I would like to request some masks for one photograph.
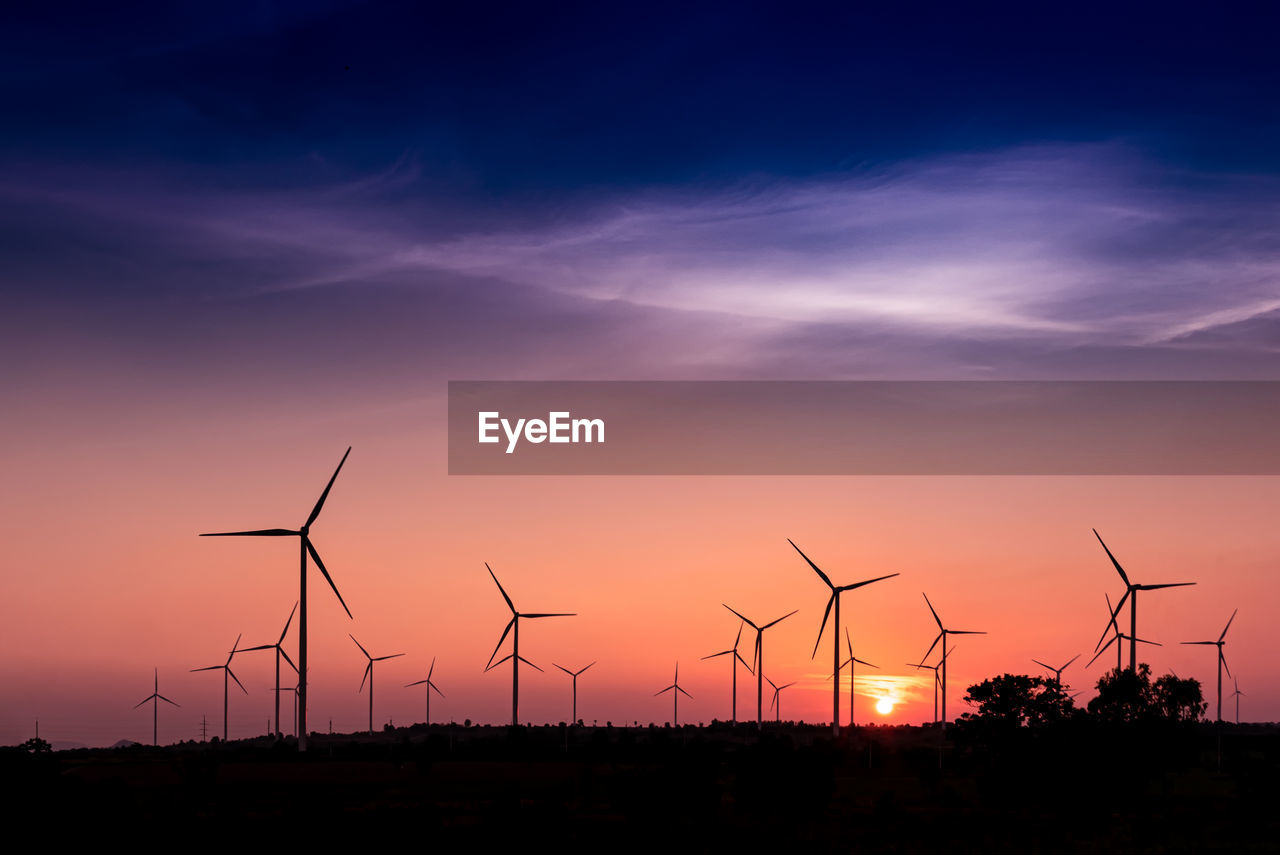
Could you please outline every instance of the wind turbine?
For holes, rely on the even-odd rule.
[[[368,661],[360,687],[362,691],[366,680],[369,684],[369,733],[373,735],[373,703],[374,699],[373,672],[374,663],[406,655],[400,653],[376,657],[372,657],[364,647],[356,640],[354,636],[349,634],[353,641],[365,656]]]
[[[1226,634],[1238,611],[1236,608],[1217,641],[1204,641],[1182,642],[1182,644],[1201,645],[1213,645],[1217,647],[1217,721],[1222,722],[1221,708],[1222,700],[1222,671],[1226,668],[1228,676],[1232,676],[1226,662],[1223,649]]]
[[[779,686],[775,684],[772,680],[766,677],[765,679],[769,682],[774,691],[773,697],[771,701],[771,709],[775,709],[775,723],[780,722],[780,695],[781,691],[795,684],[795,681]]]
[[[675,670],[675,677],[672,685],[660,691],[655,693],[655,697],[665,693],[669,691],[673,691],[673,716],[672,727],[678,727],[678,698],[681,693],[692,699],[688,692],[678,685],[678,661]]]
[[[935,674],[934,687],[934,716],[933,723],[937,725],[938,721],[939,690],[941,683],[939,672],[942,666],[942,658],[936,665],[929,665],[923,662],[919,663],[906,663],[910,667],[914,667],[918,669],[930,670]],[[950,656],[955,650],[955,644],[949,650],[945,651],[943,659]]]
[[[1033,658],[1032,661],[1051,672],[1055,674],[1055,677],[1061,689],[1062,684],[1061,677],[1063,671],[1071,664],[1079,658],[1079,653],[1058,669],[1041,661]]]
[[[1130,670],[1136,670],[1136,607],[1137,593],[1140,591],[1193,585],[1197,583],[1171,583],[1151,585],[1138,584],[1132,583],[1122,567],[1094,529],[1093,532],[1103,547],[1112,563],[1126,585],[1126,591],[1116,606],[1117,615],[1127,598],[1130,603]]]
[[[1114,642],[1116,645],[1117,662],[1116,673],[1121,672],[1123,665],[1122,660],[1123,640],[1130,640],[1130,636],[1122,633],[1116,620],[1119,611],[1119,607],[1112,609],[1108,595],[1104,595],[1108,605],[1109,624],[1101,637],[1105,639],[1108,629],[1114,633],[1104,646],[1101,638],[1098,643],[1101,646],[1085,667],[1090,667]],[[1139,638],[1133,639],[1133,641],[1154,646],[1163,646],[1159,643]]]
[[[426,693],[426,723],[429,727],[431,721],[430,712],[430,701],[431,691],[435,690],[443,699],[445,696],[431,680],[436,660],[434,656],[426,679],[407,684],[406,688],[425,684],[427,686]]]
[[[158,745],[158,701],[162,700],[176,707],[181,706],[158,693],[158,669],[154,670],[154,690],[152,695],[144,699],[135,705],[134,709],[136,709],[149,701],[153,702],[153,745]]]
[[[234,674],[230,668],[230,663],[237,649],[241,635],[238,635],[235,643],[224,664],[194,669],[190,672],[217,670],[224,670],[224,732],[223,741],[226,742],[228,738],[228,702],[229,688],[228,677],[236,682],[247,696],[247,691]]]
[[[855,657],[853,653],[848,631],[846,626],[845,631],[849,656],[834,674],[827,679],[837,679],[844,666],[850,666],[851,673],[850,696],[850,728],[854,728],[854,721],[855,713],[854,709],[855,697],[855,663],[863,664],[869,667],[878,668],[880,667]]]
[[[794,610],[786,615],[762,626],[758,626],[741,614],[727,605],[721,604],[736,615],[749,626],[756,630],[756,637],[753,660],[755,674],[757,678],[757,726],[762,728],[762,719],[763,707],[762,703],[763,693],[763,646],[762,639],[764,631],[791,616],[799,610]]]
[[[928,599],[922,592],[928,606],[939,628],[940,632],[923,658],[922,662],[926,660],[934,648],[941,640],[943,654],[940,662],[941,672],[941,727],[945,730],[946,722],[947,676],[947,664],[948,660],[946,639],[948,635],[963,634],[986,634],[986,631],[962,631],[946,629]]]
[[[738,661],[742,663],[752,673],[752,669],[738,653],[738,647],[745,622],[740,622],[739,630],[732,648],[702,657],[703,660],[714,658],[731,654],[732,678],[731,722],[736,724],[736,673]]]
[[[281,735],[280,726],[280,661],[281,657],[298,673],[298,668],[288,656],[283,647],[283,643],[294,615],[298,607],[296,602],[277,642],[269,645],[262,645],[244,649],[242,652],[246,652],[262,650],[275,650],[275,733],[277,737]]]
[[[829,617],[834,607],[834,627],[840,627],[840,593],[900,575],[896,573],[842,586],[836,586],[824,572],[789,538],[788,541],[828,587],[831,592],[826,607],[811,659],[815,656]],[[833,686],[833,713],[832,726],[834,735],[839,733],[839,708],[840,688],[837,681]],[[833,630],[833,671],[840,671],[840,654],[838,640],[838,630]]]
[[[597,662],[593,662],[576,672],[571,671],[557,664],[553,663],[558,669],[571,676],[572,680],[572,695],[573,699],[572,706],[572,716],[571,723],[576,724],[578,720],[576,713],[576,696],[577,698],[576,684],[577,678]]]
[[[523,618],[532,619],[562,616],[575,616],[575,613],[519,613],[510,599],[486,561],[485,565],[512,613],[512,617],[506,626],[485,669],[486,671],[510,659],[513,667],[512,676],[512,726],[519,725],[519,715],[518,692],[519,680],[518,675],[519,663],[523,662],[540,671],[542,669],[520,656],[518,652],[519,620]],[[493,658],[500,649],[507,636],[514,628],[512,653],[495,663]]]
[[[298,536],[300,545],[299,652],[297,668],[300,675],[299,687],[298,744],[299,751],[306,751],[308,730],[306,725],[308,657],[307,650],[308,613],[307,584],[307,556],[311,557],[350,618],[352,615],[309,537],[310,527],[318,517],[337,476],[351,450],[349,446],[338,466],[303,525],[298,530],[280,529],[210,533],[199,536]]]
[[[1235,689],[1232,694],[1236,701],[1236,724],[1239,725],[1239,697],[1245,694],[1238,689],[1238,680],[1233,677]]]

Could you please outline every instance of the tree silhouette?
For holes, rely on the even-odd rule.
[[[1069,718],[1075,709],[1072,700],[1063,692],[1058,679],[1008,673],[969,687],[964,701],[977,707],[977,712],[962,714],[961,720],[1000,723],[1011,726],[1039,726]]]
[[[1137,672],[1127,669],[1112,670],[1099,679],[1097,686],[1098,695],[1087,704],[1089,712],[1106,721],[1129,722],[1147,720],[1198,721],[1208,707],[1203,699],[1199,681],[1191,678],[1183,679],[1167,673],[1152,683],[1149,664],[1140,663]]]

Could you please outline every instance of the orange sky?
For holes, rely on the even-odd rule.
[[[199,539],[197,532],[300,525],[347,444],[355,446],[312,536],[356,618],[350,621],[312,570],[312,729],[363,728],[368,704],[357,690],[365,664],[348,631],[375,654],[408,654],[378,666],[377,721],[422,719],[422,691],[405,689],[438,656],[435,679],[448,698],[432,702],[433,718],[500,723],[510,714],[510,671],[481,673],[509,614],[483,566],[487,560],[523,611],[577,611],[577,617],[525,623],[520,652],[548,672],[522,671],[522,715],[534,723],[568,718],[570,679],[551,667],[600,663],[579,680],[579,715],[589,721],[666,721],[670,697],[654,698],[681,662],[682,720],[728,716],[728,663],[698,659],[729,646],[738,626],[721,601],[765,622],[796,608],[800,612],[766,635],[766,672],[777,682],[800,681],[783,695],[787,718],[830,719],[829,638],[810,661],[826,589],[785,541],[790,536],[840,584],[896,571],[902,575],[843,596],[857,656],[882,666],[856,710],[859,721],[922,722],[933,715],[928,681],[904,666],[922,656],[936,631],[920,593],[926,591],[948,625],[991,634],[957,638],[948,711],[958,715],[965,685],[1004,671],[1036,673],[1031,657],[1057,663],[1085,654],[1064,676],[1076,689],[1091,686],[1103,669],[1080,670],[1105,624],[1103,593],[1123,590],[1089,528],[1096,526],[1137,582],[1197,581],[1198,587],[1142,595],[1139,634],[1166,644],[1141,656],[1157,669],[1199,678],[1213,700],[1213,651],[1175,643],[1216,637],[1234,607],[1241,608],[1227,645],[1228,661],[1241,682],[1245,720],[1275,718],[1274,666],[1265,654],[1277,596],[1274,568],[1280,537],[1269,517],[1280,495],[1277,478],[865,477],[447,477],[441,396],[398,407],[348,410],[327,419],[315,407],[296,422],[273,410],[197,418],[182,408],[35,432],[32,418],[6,450],[6,576],[2,626],[5,696],[0,743],[25,739],[38,716],[46,738],[95,744],[150,737],[150,709],[129,709],[151,691],[151,668],[159,666],[161,692],[183,706],[161,711],[161,740],[192,738],[207,713],[211,732],[221,732],[221,679],[187,669],[220,663],[239,632],[247,645],[273,642],[297,595],[296,542],[291,539]],[[236,659],[233,667],[251,693],[231,698],[231,735],[261,734],[271,714],[272,656],[255,652]],[[739,717],[754,713],[754,685],[740,673]],[[874,715],[874,700],[888,690],[901,701],[888,718]]]

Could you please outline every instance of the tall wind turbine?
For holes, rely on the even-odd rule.
[[[234,674],[230,668],[230,664],[236,652],[241,635],[238,635],[225,663],[221,665],[209,666],[191,670],[191,672],[218,670],[224,670],[224,732],[223,741],[226,742],[228,738],[228,702],[229,688],[228,677],[236,682],[247,696],[247,691]]]
[[[1049,671],[1055,674],[1055,678],[1061,688],[1062,684],[1062,672],[1071,664],[1079,658],[1080,654],[1077,654],[1061,667],[1056,668],[1041,661],[1033,658],[1032,661]]]
[[[426,685],[426,724],[429,726],[431,722],[430,709],[430,701],[431,691],[434,690],[443,698],[445,697],[443,693],[431,680],[436,660],[434,656],[426,679],[407,684],[405,688],[421,685]]]
[[[922,593],[940,631],[930,648],[922,658],[922,662],[927,660],[934,647],[941,641],[942,645],[942,656],[940,664],[941,672],[941,728],[945,729],[947,719],[946,712],[947,686],[947,665],[948,661],[947,644],[947,636],[959,634],[986,634],[986,631],[968,631],[950,630],[946,629],[926,596]]]
[[[1163,646],[1159,643],[1139,638],[1132,638],[1121,631],[1116,620],[1119,610],[1118,606],[1113,609],[1110,604],[1109,595],[1104,595],[1108,607],[1109,623],[1098,643],[1095,654],[1085,667],[1090,667],[1112,644],[1116,644],[1117,665],[1115,672],[1119,673],[1123,667],[1122,657],[1123,649],[1123,641],[1130,640],[1136,643],[1143,643],[1155,646]],[[1104,646],[1101,639],[1105,639],[1108,631],[1114,633]]]
[[[1217,641],[1204,641],[1182,642],[1182,644],[1203,645],[1213,645],[1217,647],[1217,721],[1222,722],[1222,671],[1226,668],[1228,676],[1232,676],[1227,665],[1223,649],[1226,634],[1238,611],[1236,608]]]
[[[693,697],[678,685],[678,661],[675,670],[675,677],[672,685],[660,691],[655,693],[655,697],[665,693],[669,691],[673,691],[673,714],[672,727],[678,727],[678,696],[682,693],[691,699]]]
[[[731,656],[732,682],[731,721],[736,725],[736,699],[737,695],[736,680],[737,665],[740,661],[752,673],[752,667],[739,655],[738,648],[745,623],[741,621],[733,647],[727,650],[701,657],[704,660],[729,655]]]
[[[766,677],[766,679],[774,690],[774,693],[771,702],[771,709],[775,709],[775,723],[780,722],[780,695],[781,691],[791,686],[795,685],[795,681],[779,686],[775,684],[772,680]]]
[[[835,679],[838,684],[838,678],[844,666],[849,665],[851,674],[850,693],[850,728],[854,728],[855,720],[855,713],[854,709],[855,699],[855,676],[856,664],[861,664],[878,669],[880,667],[873,664],[857,658],[853,654],[851,642],[847,626],[845,630],[847,646],[849,655],[845,662],[841,663],[839,669],[828,679]]]
[[[283,647],[283,643],[294,615],[298,607],[296,603],[276,643],[246,648],[243,652],[263,650],[272,650],[276,651],[275,664],[275,725],[274,732],[277,737],[281,736],[280,723],[280,661],[282,657],[297,674],[299,669],[288,656]]]
[[[726,604],[721,604],[736,615],[749,626],[756,630],[756,637],[754,649],[753,664],[754,670],[757,677],[757,727],[762,727],[763,699],[763,631],[795,614],[799,610],[794,610],[786,615],[760,627]]]
[[[158,745],[158,701],[162,700],[176,707],[181,706],[158,693],[158,669],[154,670],[154,690],[152,695],[144,699],[135,705],[134,709],[136,709],[149,701],[153,702],[153,745]]]
[[[518,651],[519,625],[520,618],[532,619],[562,616],[575,616],[575,613],[520,613],[497,579],[495,574],[486,562],[485,565],[512,613],[512,617],[506,626],[485,669],[486,671],[510,659],[512,663],[512,726],[519,725],[519,705],[518,701],[519,673],[519,663],[523,662],[540,671],[542,669],[520,656]],[[513,633],[513,652],[496,663],[493,660],[509,633]]]
[[[1137,595],[1139,591],[1195,585],[1197,583],[1170,583],[1150,585],[1132,583],[1122,567],[1094,529],[1093,531],[1126,586],[1126,591],[1115,608],[1117,615],[1127,598],[1130,603],[1130,670],[1136,670],[1136,607]]]
[[[1236,724],[1239,725],[1239,697],[1245,694],[1239,690],[1237,679],[1233,677],[1233,680],[1235,688],[1232,694],[1236,702]]]
[[[828,587],[831,593],[829,597],[811,659],[815,656],[829,617],[834,607],[834,627],[840,627],[840,593],[900,575],[896,573],[837,587],[824,572],[789,538],[788,541]],[[833,713],[832,726],[834,735],[839,733],[839,710],[840,688],[837,680],[833,686]],[[833,671],[840,671],[840,653],[838,641],[839,629],[833,629]]]
[[[349,634],[353,641],[365,656],[368,661],[359,690],[363,690],[366,679],[369,684],[369,733],[373,735],[373,703],[374,699],[373,668],[375,662],[404,656],[404,653],[400,653],[376,657],[372,657],[364,647],[356,640],[354,636]]]
[[[299,752],[307,749],[307,682],[308,666],[307,643],[308,634],[307,561],[308,554],[331,587],[350,619],[351,613],[311,541],[309,535],[311,525],[315,522],[344,463],[351,450],[349,446],[338,466],[303,525],[298,530],[278,529],[211,533],[200,536],[298,536],[300,545],[299,650],[297,669],[300,674],[299,690],[298,741]]]
[[[594,661],[576,672],[574,672],[557,664],[553,663],[557,668],[572,677],[572,715],[571,724],[575,724],[579,721],[576,712],[576,700],[577,696],[576,683],[578,676],[597,663]]]

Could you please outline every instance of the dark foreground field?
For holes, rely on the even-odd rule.
[[[32,754],[5,748],[1,761],[8,826],[139,840],[153,828],[174,845],[225,838],[259,845],[276,840],[332,842],[358,834],[366,847],[401,829],[428,848],[448,843],[470,846],[511,838],[576,849],[670,845],[681,851],[816,844],[825,850],[1023,852],[1086,851],[1280,851],[1280,730],[1270,727],[1226,727],[1221,735],[1209,725],[1150,730],[1076,728],[1059,732],[982,733],[948,730],[945,746],[934,728],[864,728],[833,741],[827,728],[782,725],[756,735],[752,727],[715,726],[674,729],[420,726],[367,736],[316,736],[306,756],[289,743],[239,742]]]

